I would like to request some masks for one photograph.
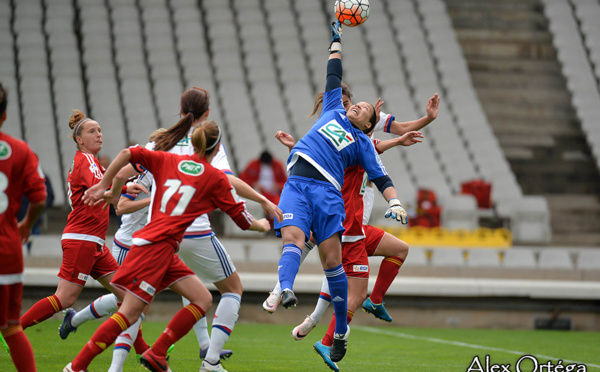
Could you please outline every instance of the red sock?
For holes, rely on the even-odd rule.
[[[177,312],[163,332],[159,337],[152,347],[153,352],[159,356],[165,356],[169,347],[189,332],[193,325],[205,315],[205,312],[198,306],[192,303]]]
[[[109,346],[113,343],[121,332],[127,329],[130,325],[129,321],[121,314],[118,311],[98,327],[96,331],[91,338],[72,362],[72,369],[76,371],[85,370],[96,356],[101,353]]]
[[[371,301],[375,304],[381,304],[384,296],[393,281],[397,275],[401,266],[405,260],[398,257],[387,257],[382,260],[376,282],[372,292],[370,296]]]
[[[49,318],[63,309],[62,305],[56,294],[45,298],[39,301],[32,306],[20,319],[23,330],[31,326],[39,323]]]
[[[332,319],[328,328],[325,335],[321,341],[323,345],[331,347],[333,342],[333,336],[335,329],[335,314],[334,312]],[[347,324],[351,324],[350,323],[353,317],[354,313],[348,310],[347,319]]]
[[[34,356],[31,344],[23,331],[21,325],[16,326],[12,326],[2,332],[4,338],[10,349],[12,359],[17,371],[31,371],[35,372],[36,368]]]
[[[145,341],[143,337],[142,330],[142,325],[140,325],[136,339],[133,345],[136,352],[136,354],[142,354],[150,347]]]

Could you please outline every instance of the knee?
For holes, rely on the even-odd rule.
[[[77,299],[78,296],[70,294],[58,293],[56,295],[59,299],[59,300],[63,310],[64,309],[72,307]]]

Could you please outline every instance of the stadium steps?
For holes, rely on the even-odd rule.
[[[565,215],[577,215],[567,203],[562,203],[554,196],[560,194],[584,194],[597,203],[596,195],[600,189],[600,176],[571,102],[571,96],[561,69],[544,14],[541,2],[537,0],[515,0],[499,2],[488,0],[445,0],[469,67],[479,98],[503,150],[525,194],[542,194],[550,197],[553,233],[553,244],[566,244],[572,239],[574,244],[594,244],[600,237],[595,220],[600,218],[596,213],[587,213],[586,217],[591,223],[578,224],[577,234],[570,233],[564,227]]]

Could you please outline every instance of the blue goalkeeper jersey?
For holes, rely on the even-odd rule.
[[[315,122],[309,131],[293,148],[288,158],[287,168],[289,172],[300,156],[312,165],[330,182],[340,191],[343,183],[344,172],[347,167],[359,164],[364,168],[370,180],[388,175],[370,139],[362,132],[353,126],[347,118],[342,102],[341,88],[336,88],[324,93],[322,114]]]

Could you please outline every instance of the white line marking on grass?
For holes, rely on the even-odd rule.
[[[518,351],[473,344],[456,341],[452,341],[431,337],[417,336],[400,332],[387,331],[369,327],[361,327],[357,326],[352,329],[359,329],[367,332],[392,336],[416,340],[421,340],[438,343],[477,349],[502,352],[519,356],[528,355],[534,355],[530,353]],[[578,361],[537,354],[536,357],[551,360],[562,360],[569,363],[584,364],[589,367],[589,366],[593,367],[600,368],[600,365]]]

